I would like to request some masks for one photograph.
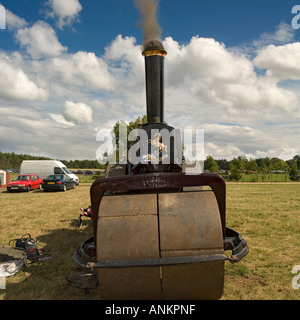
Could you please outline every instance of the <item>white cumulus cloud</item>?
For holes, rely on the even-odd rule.
[[[39,70],[46,70],[50,76],[59,80],[61,85],[66,86],[74,85],[72,86],[80,86],[83,90],[87,89],[88,90],[112,90],[114,87],[114,79],[109,71],[109,67],[105,61],[101,58],[96,56],[95,53],[79,51],[74,54],[68,54],[59,56],[47,61],[47,63],[41,62],[39,66]]]
[[[277,78],[278,79],[289,79],[300,80],[300,63],[299,65],[300,57],[300,41],[292,43],[280,46],[270,45],[262,49],[259,53],[254,60],[256,66],[262,69],[267,69],[269,75]]]
[[[18,29],[26,27],[28,24],[25,19],[18,16],[11,12],[10,10],[6,9],[6,23],[8,30],[18,30]]]
[[[48,3],[52,10],[52,11],[47,14],[53,18],[57,18],[57,26],[61,29],[65,28],[63,27],[65,26],[69,26],[76,21],[77,21],[79,13],[82,9],[82,7],[79,1],[80,0],[49,0]]]
[[[56,33],[50,25],[43,21],[38,21],[30,28],[19,29],[16,34],[16,37],[20,43],[26,50],[29,55],[34,59],[39,59],[45,57],[52,57],[57,56],[66,51],[68,49],[60,44],[57,38]]]
[[[0,55],[0,98],[8,100],[17,101],[35,101],[39,100],[43,101],[47,100],[48,96],[47,91],[39,87],[35,82],[31,80],[28,76],[18,65],[12,58],[2,53]]]
[[[276,45],[281,45],[286,44],[293,41],[294,40],[295,32],[291,25],[284,22],[281,22],[276,28],[275,32],[271,33],[266,32],[262,34],[259,38],[259,39],[253,41],[253,45],[257,48],[261,48],[263,47],[271,44]]]
[[[190,96],[199,97],[199,100],[206,101],[207,103],[225,107],[228,111],[233,112],[247,107],[258,108],[256,107],[270,106],[285,109],[295,108],[297,104],[296,96],[291,92],[279,87],[276,79],[271,79],[267,76],[263,77],[257,75],[255,71],[255,66],[251,60],[243,55],[232,52],[226,48],[224,44],[220,43],[213,39],[193,37],[188,45],[180,45],[170,37],[163,42],[168,53],[166,60],[166,80],[169,86],[178,89],[185,89]],[[295,66],[295,60],[291,63]]]
[[[65,119],[66,120],[72,122],[78,125],[83,125],[90,124],[92,121],[93,112],[91,108],[92,107],[90,107],[84,103],[75,103],[71,101],[64,101],[66,102],[62,105],[63,115]]]

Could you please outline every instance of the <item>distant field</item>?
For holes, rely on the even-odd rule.
[[[292,288],[292,280],[295,275],[291,273],[293,266],[300,265],[300,184],[258,184],[228,183],[227,188],[227,225],[242,234],[243,238],[248,241],[250,252],[242,261],[236,264],[226,263],[224,300],[261,300],[265,299],[278,300],[299,300],[300,291]],[[83,226],[80,230],[75,223],[80,212],[79,207],[87,207],[90,203],[89,194],[90,184],[86,183],[66,192],[48,193],[39,190],[28,193],[17,193],[9,194],[4,191],[0,191],[0,246],[7,246],[10,239],[18,237],[27,232],[36,237],[40,248],[44,247],[45,254],[50,254],[52,259],[22,268],[15,277],[6,278],[6,290],[0,290],[0,300],[34,300],[38,299],[61,300],[92,300],[101,298],[99,290],[90,290],[88,294],[69,285],[65,280],[65,276],[78,271],[78,266],[73,262],[72,255],[82,242],[92,235],[92,225],[90,219],[83,219]]]
[[[290,182],[289,175],[288,173],[263,173],[265,174],[259,173],[254,173],[252,174],[242,174],[242,177],[240,181],[238,182]],[[224,179],[228,181],[229,176],[223,175]]]

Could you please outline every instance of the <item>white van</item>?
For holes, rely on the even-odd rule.
[[[25,160],[21,163],[20,170],[20,174],[35,174],[39,176],[40,178],[44,179],[48,177],[49,175],[54,174],[65,174],[75,181],[77,185],[79,184],[79,180],[77,176],[70,171],[62,162],[54,160]]]

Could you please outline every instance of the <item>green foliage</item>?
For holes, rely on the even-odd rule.
[[[291,166],[290,170],[289,171],[289,176],[290,180],[294,181],[298,181],[299,179],[299,177],[297,171],[297,164],[295,161]]]
[[[224,159],[221,159],[217,160],[216,158],[216,161],[218,165],[220,170],[222,170],[226,171],[230,170],[230,162],[228,160]]]
[[[230,164],[230,168],[231,172],[229,179],[233,181],[238,181],[242,179],[242,172],[244,173],[246,169],[246,162],[248,160],[244,157],[239,156],[238,158],[233,158],[233,159]]]
[[[204,166],[205,170],[207,170],[212,173],[214,173],[218,172],[219,168],[218,163],[214,160],[212,156],[207,156],[206,160],[204,162]]]
[[[258,170],[258,166],[256,161],[252,159],[250,159],[250,160],[246,162],[245,167],[247,171],[254,171]]]
[[[296,162],[297,166],[297,170],[300,170],[300,156],[298,155],[297,155],[293,157],[293,160]]]
[[[129,141],[128,138],[129,133],[133,130],[139,128],[139,125],[137,121],[138,119],[134,122],[129,122],[129,124],[122,120],[121,120],[114,124],[113,132],[115,136],[115,143],[114,147],[116,154],[116,159],[118,163],[119,157],[120,143],[122,139],[120,141],[120,135],[119,128],[120,130],[120,125],[124,125],[126,127],[127,133],[127,146],[126,151],[127,149],[127,155],[128,155],[130,148],[134,145],[135,141]],[[145,115],[141,118],[142,122],[141,124],[143,125],[147,123],[147,116]]]
[[[239,170],[235,167],[233,166],[231,169],[231,173],[229,177],[230,180],[233,181],[240,181],[242,179],[242,175]]]
[[[105,165],[100,165],[97,160],[69,160],[71,161],[63,160],[58,160],[65,164],[68,168],[77,169],[104,169],[105,167]]]
[[[47,157],[33,156],[25,154],[6,153],[2,153],[0,150],[0,169],[19,169],[22,162],[22,161],[27,160],[51,160],[53,159]],[[59,160],[62,162],[69,168],[76,169],[103,169],[106,167],[102,165],[101,165],[96,161],[98,160],[69,160],[71,161],[63,160]]]
[[[19,169],[21,164],[23,160],[49,160],[50,158],[35,156],[33,156],[25,154],[15,154],[14,152],[10,153],[2,153],[0,150],[0,168],[3,169]]]

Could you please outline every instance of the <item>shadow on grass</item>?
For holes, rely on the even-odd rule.
[[[67,282],[66,276],[82,270],[73,260],[73,253],[80,247],[82,243],[92,235],[92,225],[87,225],[81,228],[74,228],[76,222],[70,220],[71,229],[60,229],[54,230],[49,233],[36,238],[39,249],[43,249],[43,253],[41,257],[45,257],[50,256],[50,259],[43,261],[38,261],[22,267],[20,271],[15,275],[6,279],[6,289],[0,291],[0,295],[3,295],[3,300],[93,300],[95,299],[100,300],[100,294],[98,289],[93,289],[88,291],[76,288]],[[39,248],[39,243],[43,243],[46,245],[42,248]]]

